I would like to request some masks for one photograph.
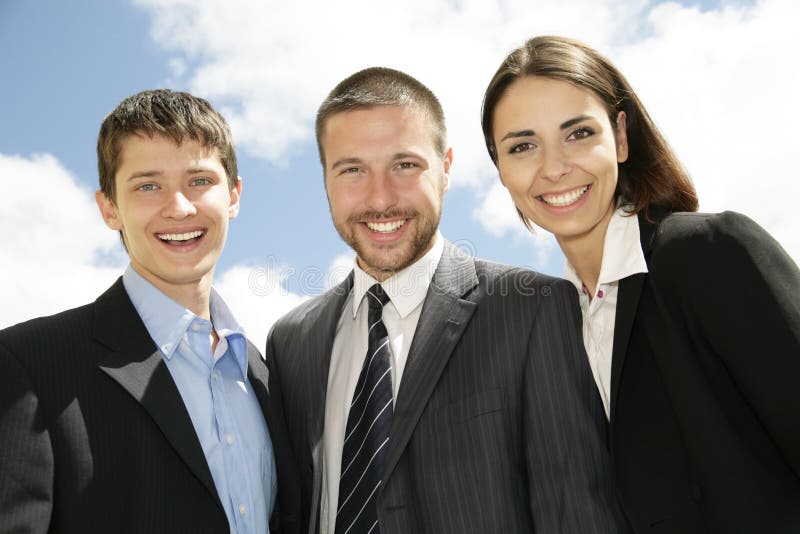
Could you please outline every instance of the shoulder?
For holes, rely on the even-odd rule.
[[[290,334],[306,320],[310,316],[319,315],[325,307],[336,301],[344,302],[352,286],[349,279],[320,294],[309,298],[295,307],[277,320],[272,327],[272,334],[279,333],[285,333]]]
[[[87,344],[91,337],[92,323],[94,315],[94,304],[92,303],[49,316],[32,319],[4,329],[0,331],[0,353],[6,358],[13,359],[26,368],[31,368],[49,364],[59,357],[68,357],[70,348]]]
[[[680,294],[694,302],[707,298],[717,300],[726,299],[734,286],[749,293],[759,290],[767,290],[770,294],[800,287],[800,272],[792,259],[772,236],[750,218],[736,212],[724,212],[717,214],[689,213],[677,213],[670,215],[661,222],[654,238],[652,251],[648,264],[650,282],[668,292],[662,294]]]
[[[90,329],[94,310],[94,302],[52,315],[35,318],[25,321],[4,329],[0,330],[0,346],[10,346],[29,345],[34,346],[46,342],[50,339],[67,337],[85,332]]]
[[[729,262],[740,260],[755,261],[776,256],[788,259],[786,253],[777,241],[759,225],[746,216],[735,212],[728,211],[717,214],[697,213],[674,213],[666,217],[660,224],[654,238],[652,263],[657,266],[667,266],[675,268],[687,268],[701,266],[705,264],[724,266]]]
[[[725,240],[722,244],[727,244],[759,240],[768,235],[766,231],[751,219],[744,215],[733,211],[727,211],[720,213],[696,213],[684,212],[672,213],[662,220],[657,231],[656,242],[662,246],[669,245],[675,246],[681,242],[699,244],[707,244],[714,243],[721,239]]]
[[[543,300],[538,297],[557,297],[557,299],[571,299],[576,297],[576,292],[571,283],[561,278],[545,274],[527,268],[506,265],[481,259],[475,259],[475,266],[479,286],[483,286],[484,292],[492,296],[511,297],[526,300]]]

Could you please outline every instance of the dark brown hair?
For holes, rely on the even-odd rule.
[[[97,143],[98,168],[100,188],[105,196],[114,203],[116,190],[115,175],[119,167],[123,140],[132,135],[142,135],[150,137],[157,135],[169,138],[180,144],[186,138],[198,141],[206,148],[216,150],[226,174],[231,190],[236,186],[238,175],[234,143],[227,121],[205,100],[185,92],[177,92],[165,89],[143,91],[124,99],[102,122]]]
[[[506,57],[492,79],[485,93],[482,110],[482,126],[486,145],[493,162],[497,165],[498,157],[493,135],[494,110],[508,87],[516,80],[525,76],[538,76],[560,80],[591,91],[604,105],[612,125],[616,128],[616,118],[619,111],[624,111],[627,117],[628,159],[619,165],[619,176],[615,195],[618,203],[622,201],[632,204],[632,213],[637,213],[653,205],[660,206],[672,211],[696,211],[698,206],[696,191],[687,173],[643,106],[627,80],[611,62],[595,50],[575,40],[556,36],[540,36],[529,40]],[[527,219],[520,213],[520,217],[528,225]]]
[[[337,85],[321,104],[316,116],[316,136],[321,163],[325,166],[325,157],[321,139],[327,119],[333,115],[341,112],[372,108],[378,106],[400,106],[417,108],[425,114],[432,129],[434,145],[437,154],[443,157],[447,148],[445,119],[442,107],[436,96],[423,84],[409,75],[393,69],[382,67],[371,67],[352,74]]]

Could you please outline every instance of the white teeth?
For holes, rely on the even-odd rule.
[[[184,241],[199,237],[204,233],[199,230],[180,234],[158,234],[159,239],[166,241]]]
[[[399,221],[374,223],[375,222],[366,222],[366,225],[370,230],[385,233],[395,231],[404,225],[406,221],[404,220],[397,220]]]
[[[560,207],[566,206],[571,204],[578,200],[589,188],[589,186],[586,186],[563,194],[553,195],[541,195],[539,198],[549,205]]]

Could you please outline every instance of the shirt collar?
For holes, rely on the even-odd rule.
[[[141,318],[149,334],[165,358],[170,359],[179,345],[188,329],[195,320],[205,321],[167,296],[139,274],[129,265],[123,275],[123,284],[137,312]],[[214,327],[220,337],[225,338],[244,377],[247,370],[247,350],[244,331],[221,296],[212,287],[210,298],[210,313]]]
[[[641,246],[638,217],[627,212],[625,206],[621,206],[614,211],[609,222],[604,240],[603,256],[597,285],[613,283],[634,274],[648,272],[647,266]],[[567,259],[564,277],[575,285],[579,292],[584,285]]]
[[[400,271],[381,283],[383,287],[401,318],[408,316],[425,298],[431,281],[442,255],[444,248],[444,240],[438,230],[434,237],[434,244],[429,251],[413,264]],[[352,313],[355,319],[361,301],[369,288],[378,281],[360,268],[356,260],[354,270],[353,303]]]

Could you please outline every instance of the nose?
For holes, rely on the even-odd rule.
[[[540,170],[540,174],[542,178],[555,182],[559,181],[571,171],[571,165],[567,159],[562,148],[558,146],[551,146],[542,149],[542,157]]]
[[[181,220],[196,214],[197,212],[196,208],[193,202],[185,195],[183,191],[178,190],[171,193],[168,197],[162,209],[162,217]]]
[[[386,211],[396,205],[398,198],[396,186],[393,182],[391,177],[384,173],[376,173],[369,177],[367,204],[370,209],[380,212]]]

